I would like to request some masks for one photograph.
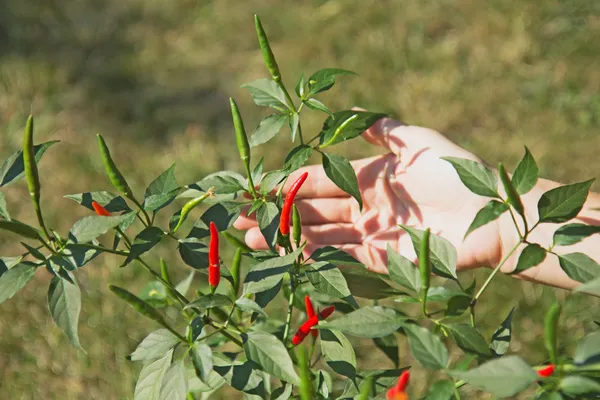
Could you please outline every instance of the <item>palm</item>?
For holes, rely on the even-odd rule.
[[[321,166],[307,166],[290,178],[291,183],[300,172],[309,171],[309,179],[299,194],[302,198],[296,202],[303,217],[303,234],[307,241],[307,253],[326,245],[331,245],[345,250],[375,271],[386,272],[386,249],[388,245],[410,259],[415,257],[410,238],[398,225],[402,224],[420,229],[431,228],[432,232],[445,237],[458,249],[458,268],[466,268],[492,264],[500,255],[497,225],[490,224],[474,232],[463,242],[463,236],[476,213],[489,200],[473,194],[463,186],[451,165],[440,157],[449,156],[476,159],[473,155],[455,145],[436,132],[416,127],[401,126],[397,121],[383,120],[363,135],[368,141],[388,148],[392,153],[353,162],[364,204],[362,213],[356,201],[337,188],[325,175]],[[259,248],[266,246],[254,222],[245,218],[238,221],[237,226],[242,229],[249,229],[246,239],[250,246]]]

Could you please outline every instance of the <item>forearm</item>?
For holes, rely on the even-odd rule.
[[[547,249],[552,246],[554,232],[561,226],[568,223],[583,223],[591,225],[600,225],[600,197],[599,193],[590,193],[584,206],[577,218],[562,224],[544,223],[537,226],[529,236],[527,240],[531,243],[537,243]],[[548,285],[570,289],[575,287],[579,283],[569,278],[561,268],[559,262],[558,257],[552,254],[548,254],[545,260],[539,266],[528,269],[517,277]],[[534,189],[522,197],[525,207],[529,227],[533,227],[538,222],[537,204],[543,193],[560,185],[558,183],[546,180],[540,180]],[[580,252],[587,255],[596,261],[600,263],[600,233],[587,238],[576,244],[569,246],[558,246],[552,249],[554,253],[561,254]],[[519,240],[514,224],[510,216],[504,216],[500,222],[503,254],[507,253]],[[519,249],[502,268],[502,272],[511,272],[516,266],[521,251],[527,244],[522,244]]]

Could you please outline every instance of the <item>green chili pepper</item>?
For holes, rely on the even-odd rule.
[[[249,189],[255,198],[256,196],[256,192],[251,174],[250,165],[250,147],[239,109],[234,99],[230,97],[230,103],[233,121],[236,137],[236,142],[241,159],[244,164],[247,173]]]
[[[238,247],[234,255],[231,268],[231,273],[233,281],[232,290],[236,297],[238,293],[240,284],[241,267],[242,255],[242,249]]]
[[[361,400],[369,400],[373,394],[374,396],[375,394],[375,388],[374,381],[372,376],[368,376],[364,381],[358,399]]]
[[[225,231],[221,232],[221,234],[234,246],[244,251],[245,252],[251,252],[253,251],[248,245],[238,238]]]
[[[107,174],[110,180],[113,185],[117,190],[128,198],[133,200],[133,194],[123,175],[121,173],[114,162],[112,158],[109,150],[103,138],[100,134],[97,134],[98,145],[103,163]]]
[[[265,64],[272,78],[276,82],[281,82],[281,75],[274,55],[271,49],[268,39],[260,21],[259,17],[255,14],[255,26],[257,34],[260,47],[262,51]]]
[[[427,315],[426,310],[427,294],[430,286],[431,274],[430,249],[430,245],[429,241],[430,237],[430,229],[428,228],[424,233],[420,243],[419,264],[420,277],[421,289],[421,293],[422,307],[424,315]]]
[[[498,171],[504,188],[507,195],[508,201],[523,218],[525,218],[524,207],[520,197],[514,186],[511,181],[502,163],[498,163]]]
[[[300,367],[300,375],[301,379],[300,388],[300,400],[313,400],[313,395],[312,380],[308,357],[307,351],[304,346],[298,346],[298,352],[297,356]]]
[[[340,135],[351,122],[358,118],[358,114],[354,114],[341,123],[340,125],[335,131],[331,138],[325,143],[320,145],[319,148],[323,148],[327,147],[333,143],[334,143],[335,139]]]
[[[185,220],[191,211],[198,205],[203,202],[206,198],[211,197],[214,193],[214,187],[212,187],[203,195],[195,198],[187,202],[182,209],[180,215],[179,220],[177,224],[174,228],[172,232],[174,233],[178,230]]]
[[[35,158],[35,152],[33,143],[34,123],[33,115],[30,115],[27,121],[23,139],[23,157],[24,167],[28,189],[36,214],[42,233],[47,240],[51,240],[51,237],[45,224],[42,214],[40,202],[41,192],[41,186],[39,178],[39,174]]]
[[[547,312],[545,319],[545,345],[552,363],[556,364],[557,357],[558,333],[558,324],[561,311],[562,307],[560,303],[554,302]]]
[[[146,302],[124,289],[113,285],[109,285],[109,288],[113,293],[126,302],[142,315],[156,322],[170,331],[184,342],[186,340],[182,336],[167,324],[162,315]]]
[[[33,141],[33,131],[34,123],[33,116],[30,115],[27,121],[23,141],[23,157],[25,173],[29,192],[37,210],[39,207],[40,193],[41,189],[36,161],[35,160],[35,155]]]
[[[168,272],[168,268],[166,263],[164,259],[161,258],[160,260],[161,270],[161,277],[170,285],[172,285],[172,280],[171,282],[170,276]]]
[[[293,204],[292,209],[292,224],[293,228],[292,235],[294,242],[298,248],[300,246],[301,238],[301,217],[299,212],[296,206],[296,204]]]

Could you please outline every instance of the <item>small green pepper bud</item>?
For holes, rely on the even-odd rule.
[[[558,332],[558,324],[560,315],[562,308],[561,304],[557,302],[554,302],[547,312],[545,319],[545,346],[548,352],[550,359],[553,364],[556,364],[557,360]]]
[[[255,14],[255,26],[257,34],[260,47],[262,51],[265,64],[272,78],[276,82],[281,82],[281,74],[274,55],[272,51],[267,37],[259,17]]]

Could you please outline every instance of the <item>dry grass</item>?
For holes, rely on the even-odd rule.
[[[0,1],[0,159],[18,148],[23,121],[30,110],[36,115],[39,140],[61,139],[63,143],[51,149],[42,163],[45,208],[52,225],[65,231],[83,212],[61,196],[89,190],[110,189],[96,153],[93,135],[99,131],[106,135],[122,168],[138,191],[175,160],[180,183],[191,182],[216,169],[238,169],[226,98],[236,96],[249,126],[255,125],[262,114],[238,85],[266,75],[253,33],[252,14],[257,12],[263,19],[288,84],[293,85],[298,76],[325,66],[338,66],[359,72],[360,78],[347,79],[323,100],[336,110],[356,105],[394,113],[407,122],[435,128],[492,163],[501,159],[514,166],[526,144],[538,159],[544,176],[565,182],[595,177],[600,169],[600,41],[600,3],[594,0],[548,1],[411,1],[373,0],[254,1],[54,0],[34,6],[20,0]],[[45,299],[48,277],[41,272],[16,298],[0,306],[0,397],[8,399],[131,399],[136,367],[123,358],[152,327],[108,294],[107,282],[142,282],[141,272],[134,267],[118,271],[116,261],[106,256],[79,272],[84,298],[80,330],[87,357],[73,350],[49,318]],[[566,293],[501,277],[481,303],[482,323],[488,336],[512,306],[516,305],[514,349],[534,363],[545,359],[540,339],[542,314],[555,294],[563,299]],[[598,319],[598,302],[576,298],[569,300],[561,344],[568,347],[586,331],[593,316]],[[13,214],[32,221],[22,184],[4,188]],[[378,151],[357,142],[343,148],[347,155],[358,158]],[[276,150],[290,140],[283,137],[262,152],[279,155],[268,164],[274,168],[285,153]],[[372,348],[363,343],[357,349],[371,368],[383,358],[368,356]],[[2,254],[15,254],[14,237],[0,236]],[[311,132],[319,127],[322,117],[317,115],[304,126]],[[480,283],[486,271],[477,272]],[[485,398],[469,392],[468,398]]]

